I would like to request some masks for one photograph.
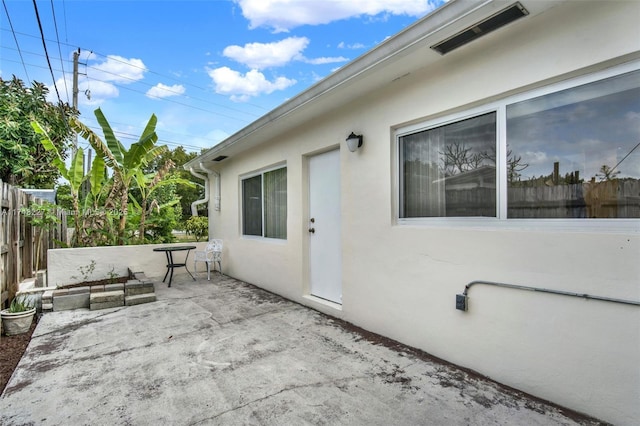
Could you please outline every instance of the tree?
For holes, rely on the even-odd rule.
[[[45,100],[49,90],[43,83],[34,82],[31,88],[27,88],[22,81],[14,76],[11,80],[0,80],[0,179],[13,185],[21,187],[44,188],[53,188],[60,175],[57,166],[52,162],[56,155],[53,151],[47,150],[40,142],[40,137],[31,126],[31,121],[38,121],[64,161],[66,157],[65,153],[73,134],[67,123],[70,118],[78,116],[78,112],[66,103],[55,105]]]
[[[43,235],[48,232],[56,225],[60,222],[60,221],[57,215],[57,205],[47,202],[42,203],[44,204],[31,203],[28,210],[30,210],[31,224],[39,229],[37,237],[35,267],[36,271],[40,269],[40,255],[42,251],[42,245]]]
[[[508,182],[513,183],[520,179],[521,175],[520,172],[525,170],[530,165],[527,163],[523,163],[521,156],[513,154],[510,148],[507,152],[507,164]]]
[[[155,114],[151,116],[139,140],[133,143],[128,150],[123,145],[115,136],[113,130],[99,107],[94,113],[103,131],[104,141],[91,129],[75,118],[70,121],[71,127],[90,143],[96,152],[97,156],[102,157],[106,165],[112,170],[113,174],[110,192],[105,201],[105,209],[119,208],[120,216],[117,232],[118,244],[125,244],[125,235],[130,192],[136,179],[145,174],[145,168],[148,164],[167,151],[167,146],[155,146],[158,139],[155,129],[157,121]]]
[[[145,220],[143,234],[145,243],[167,243],[174,242],[175,238],[172,231],[177,227],[180,216],[179,196],[175,192],[176,184],[169,182],[160,186],[156,186],[153,191],[153,198],[145,212]],[[140,240],[140,222],[142,210],[140,207],[132,208],[138,203],[134,197],[130,206],[130,220],[132,227],[138,230],[138,240]]]
[[[199,242],[201,238],[208,234],[208,218],[201,216],[191,216],[186,222],[185,229],[187,233],[193,235],[196,239],[197,242]]]
[[[616,167],[612,168],[607,165],[602,165],[598,173],[596,173],[596,177],[601,181],[609,181],[615,179],[620,173],[620,171],[614,171]]]
[[[181,145],[173,150],[167,151],[157,158],[154,162],[150,163],[147,169],[147,173],[157,172],[163,164],[170,160],[175,164],[175,168],[171,172],[171,176],[176,176],[180,178],[185,182],[190,182],[187,184],[177,183],[176,191],[180,194],[181,217],[186,218],[191,216],[191,204],[195,201],[204,197],[204,188],[199,179],[194,185],[192,181],[193,177],[189,171],[184,170],[182,166],[192,159],[196,158],[198,154],[194,152],[188,153]],[[207,214],[206,208],[202,213]]]
[[[150,214],[154,208],[158,210],[179,204],[180,197],[175,196],[175,188],[178,184],[188,188],[196,186],[191,182],[181,178],[176,174],[169,174],[171,170],[175,165],[169,158],[160,168],[157,172],[148,174],[140,173],[135,175],[135,179],[141,202],[138,204],[136,199],[132,197],[132,201],[136,202],[136,207],[139,208],[140,215],[138,235],[142,243],[145,239],[145,225],[147,214]],[[160,205],[163,200],[160,198],[151,199],[151,196],[160,189],[168,185],[173,185],[173,198],[166,201],[164,205]]]
[[[445,176],[451,176],[468,171],[478,169],[488,157],[486,153],[472,153],[472,148],[458,142],[454,142],[445,146],[444,151],[439,152],[443,159]]]

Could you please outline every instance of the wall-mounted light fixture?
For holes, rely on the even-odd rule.
[[[358,148],[362,146],[363,142],[363,136],[361,135],[357,135],[353,132],[351,132],[351,134],[347,137],[346,141],[348,148],[351,152],[355,152]]]

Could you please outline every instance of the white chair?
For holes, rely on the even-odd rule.
[[[223,241],[220,239],[211,239],[208,243],[204,251],[194,251],[194,271],[197,275],[197,262],[205,262],[207,265],[207,279],[210,280],[210,274],[211,268],[210,266],[213,262],[214,266],[214,272],[215,270],[215,263],[218,262],[219,272],[222,274],[221,262],[222,258]]]

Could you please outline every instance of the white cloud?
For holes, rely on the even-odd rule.
[[[295,84],[297,80],[288,79],[284,77],[279,77],[270,82],[260,71],[254,69],[243,75],[239,72],[226,67],[207,70],[209,75],[215,84],[215,89],[216,93],[230,96],[231,100],[236,101],[247,101],[250,97],[254,97],[263,94],[269,94],[277,90],[283,90]]]
[[[301,59],[303,62],[315,65],[332,63],[347,62],[349,59],[341,56],[339,57],[323,57],[310,59],[306,58]]]
[[[97,81],[87,82],[79,83],[79,104],[90,105],[98,105],[108,99],[119,97],[119,90],[113,84]]]
[[[105,100],[115,98],[119,96],[119,90],[112,83],[97,81],[89,81],[85,80],[78,83],[78,102],[79,106],[85,105],[90,106],[94,106],[102,104]],[[71,80],[67,79],[65,84],[65,79],[57,79],[56,85],[62,101],[72,104],[72,99],[68,98],[66,94],[71,95],[73,84]],[[52,85],[47,96],[47,100],[54,103],[58,102],[55,89]]]
[[[301,52],[308,46],[310,40],[305,37],[290,37],[277,42],[269,43],[248,43],[243,47],[235,45],[229,46],[224,49],[223,55],[245,65],[253,69],[262,69],[272,67],[282,66],[301,56]]]
[[[243,15],[250,23],[250,28],[266,27],[272,29],[276,32],[286,32],[293,28],[304,25],[314,25],[325,24],[335,21],[364,15],[373,16],[383,13],[398,15],[421,16],[435,9],[441,2],[434,0],[342,0],[320,1],[268,0],[234,0],[241,7]]]
[[[527,151],[522,153],[521,158],[522,156],[522,162],[528,164],[533,167],[536,167],[540,165],[544,165],[548,164],[549,160],[546,152],[540,151]]]
[[[78,105],[94,106],[102,104],[106,100],[116,98],[121,94],[115,84],[129,84],[143,79],[146,68],[141,59],[128,59],[115,55],[110,55],[100,63],[90,63],[97,60],[97,55],[88,51],[81,51],[79,59],[82,63],[87,63],[86,77],[82,76],[78,84]],[[58,79],[55,84],[63,101],[72,104],[72,99],[68,99],[73,86],[71,79]],[[57,103],[55,88],[51,85],[47,100]]]
[[[150,98],[165,98],[173,96],[177,96],[181,95],[185,93],[185,87],[181,85],[177,84],[170,86],[160,83],[150,89],[146,92],[146,96]]]
[[[271,67],[276,67],[283,66],[293,61],[299,61],[315,65],[322,64],[342,62],[346,62],[350,59],[341,56],[337,57],[306,58],[302,53],[309,44],[309,39],[305,37],[290,37],[277,42],[269,43],[251,43],[247,44],[243,47],[235,45],[229,46],[223,50],[223,55],[247,66],[250,68],[259,70]]]
[[[340,42],[337,47],[340,49],[363,49],[367,47],[363,44],[362,43],[346,44],[344,42]]]
[[[88,64],[87,71],[87,76],[92,79],[107,82],[126,84],[132,83],[140,80],[144,78],[144,74],[147,70],[141,59],[133,58],[129,59],[116,55],[109,55],[103,62],[95,64]]]
[[[640,122],[640,112],[630,111],[628,111],[625,115],[625,119],[626,119],[631,122]]]

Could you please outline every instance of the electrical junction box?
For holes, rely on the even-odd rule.
[[[456,297],[456,309],[464,311],[468,310],[467,309],[467,296],[466,296],[462,294],[457,294]]]

